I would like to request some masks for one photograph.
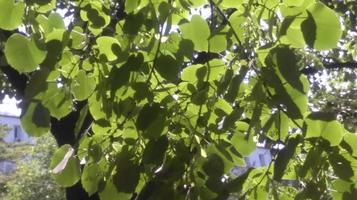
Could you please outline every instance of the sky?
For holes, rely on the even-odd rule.
[[[7,95],[6,95],[4,99],[0,105],[0,114],[5,114],[15,116],[20,116],[21,112],[21,108],[20,110],[16,105],[17,102],[15,98],[10,99]]]

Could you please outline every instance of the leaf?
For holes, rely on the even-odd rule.
[[[96,83],[95,78],[93,75],[87,75],[85,71],[84,70],[80,70],[72,81],[71,86],[72,92],[74,96],[77,100],[82,101],[86,99],[92,94],[96,87]]]
[[[304,178],[307,174],[308,170],[313,169],[317,166],[318,166],[319,161],[322,157],[321,158],[322,150],[320,147],[321,146],[316,146],[312,148],[311,148],[308,153],[305,160],[303,165],[300,169],[299,172],[299,176]]]
[[[302,23],[301,27],[306,43],[311,47],[317,50],[328,50],[337,46],[339,40],[342,35],[342,31],[340,22],[339,18],[335,12],[320,2],[318,2],[309,6],[306,11],[308,15],[307,19]]]
[[[354,174],[353,170],[351,166],[351,163],[339,153],[338,152],[335,148],[329,155],[329,161],[332,167],[335,174],[341,179],[346,181],[350,181],[350,180]]]
[[[227,40],[226,35],[214,35],[213,37],[209,39],[209,44],[210,46],[209,51],[211,52],[215,52],[219,53],[226,50],[227,46]]]
[[[138,130],[144,131],[143,136],[145,137],[152,138],[159,137],[163,131],[165,126],[166,126],[165,120],[164,109],[160,107],[160,104],[155,103],[153,104],[146,104],[141,110],[136,121],[136,125]]]
[[[45,13],[55,8],[56,6],[57,1],[55,0],[28,0],[27,3],[32,4],[33,4],[36,11],[40,13]]]
[[[36,98],[41,100],[43,105],[50,111],[51,116],[56,117],[54,118],[60,119],[68,115],[72,110],[72,106],[73,102],[65,88],[58,88],[56,83],[48,83],[46,91],[45,91],[40,95]]]
[[[77,158],[73,156],[73,148],[69,145],[67,144],[62,146],[57,150],[56,151],[52,157],[50,165],[50,169],[52,169],[52,174],[53,177],[58,184],[64,187],[69,187],[73,185],[79,181],[80,179],[80,167],[79,162]],[[53,170],[56,170],[55,173]]]
[[[243,187],[243,185],[247,179],[250,173],[253,169],[254,168],[249,168],[249,169],[238,177],[230,181],[226,186],[227,190],[233,193],[242,191]]]
[[[125,10],[127,13],[131,13],[131,12],[135,11],[140,4],[140,0],[128,0],[130,1],[125,1]]]
[[[323,113],[312,113],[305,119],[306,129],[306,134],[305,138],[321,137],[325,139],[329,142],[331,146],[336,146],[340,144],[344,135],[344,130],[340,123],[338,121],[334,120],[331,119],[328,114],[324,114],[328,116],[327,120]]]
[[[293,48],[304,48],[306,44],[305,45],[305,41],[301,26],[307,26],[305,29],[309,31],[309,35],[311,32],[311,36],[314,36],[314,28],[315,30],[314,24],[302,24],[304,20],[303,18],[289,16],[283,20],[282,28],[280,31],[281,36],[280,37],[280,41],[282,41],[282,43],[286,44]],[[314,38],[309,39],[314,41]],[[283,25],[287,26],[289,27],[283,27],[285,26]],[[308,39],[306,38],[306,40],[310,40]]]
[[[168,138],[164,135],[156,139],[151,139],[149,142],[146,146],[144,152],[143,151],[142,162],[145,164],[155,164],[159,165],[162,164],[168,145]]]
[[[100,200],[104,200],[123,199],[131,199],[129,198],[133,195],[128,193],[118,192],[118,191],[114,184],[112,179],[107,179],[104,184],[104,188],[100,191],[99,190],[99,194]]]
[[[161,56],[157,58],[156,64],[155,68],[162,77],[169,81],[174,83],[177,82],[180,69],[180,63],[173,57],[169,55],[161,55]]]
[[[355,157],[357,157],[357,135],[355,134],[350,133],[346,133],[343,138],[343,141],[350,147],[352,151],[352,155]]]
[[[256,149],[256,145],[254,141],[252,136],[249,136],[240,131],[236,130],[236,132],[234,133],[232,138],[231,141],[232,144],[239,153],[243,156],[248,156]],[[242,123],[244,123],[243,121]],[[247,131],[246,129],[245,131]],[[248,129],[248,126],[247,127]]]
[[[79,135],[86,118],[88,117],[88,111],[89,107],[87,103],[81,110],[77,121],[76,120],[76,124],[74,130],[74,134],[76,137],[81,136]]]
[[[198,15],[193,15],[190,22],[188,23],[183,24],[179,27],[182,32],[182,37],[185,39],[191,40],[192,41],[194,45],[194,49],[197,51],[207,51],[208,49],[208,39],[210,35],[210,31],[207,22]],[[199,30],[199,32],[196,31]]]
[[[84,189],[89,195],[90,196],[97,192],[99,182],[102,177],[101,173],[100,168],[97,164],[87,164],[86,166],[85,164],[81,177],[81,182]]]
[[[25,3],[21,2],[16,2],[13,0],[0,0],[0,6],[1,10],[0,15],[0,29],[9,30],[13,30],[17,28],[22,22],[22,18],[24,14]]]
[[[124,151],[123,150],[120,154],[118,159],[116,163],[116,172],[113,176],[113,182],[116,188],[119,192],[128,193],[130,194],[134,192],[139,182],[140,174],[140,170],[139,166],[134,163],[134,162],[130,160],[130,156],[128,152]]]
[[[50,132],[50,114],[49,112],[41,103],[37,102],[31,102],[23,111],[21,118],[21,125],[25,132],[32,136],[40,136]]]
[[[105,56],[108,61],[113,61],[117,59],[118,57],[116,53],[119,52],[120,52],[120,45],[117,39],[107,36],[102,36],[97,39],[96,42],[98,46],[100,54],[104,56]]]
[[[210,61],[205,65],[191,65],[183,69],[181,76],[181,79],[190,83],[195,84],[198,82],[209,81],[219,80],[222,75],[224,75],[225,70],[225,65],[222,60],[216,59],[214,59]]]
[[[71,157],[74,153],[74,149],[70,147],[66,154],[65,154],[63,159],[52,169],[52,173],[54,174],[58,174],[62,172],[63,172],[63,171],[67,165],[68,162]]]
[[[141,13],[140,12],[136,14],[131,14],[127,15],[124,26],[123,27],[123,31],[128,34],[133,35],[137,35],[142,26],[144,21],[145,21],[145,16]]]
[[[293,156],[295,154],[295,150],[297,146],[300,142],[300,136],[298,135],[294,136],[296,137],[291,137],[288,141],[285,147],[278,152],[276,160],[274,166],[274,177],[273,175],[274,180],[279,181],[280,181],[284,174],[288,164],[290,160]]]
[[[86,36],[83,32],[83,29],[81,27],[77,26],[75,26],[71,32],[71,47],[75,49],[82,49],[86,44]]]
[[[231,24],[233,29],[232,32],[236,33],[239,40],[242,41],[244,41],[245,35],[244,37],[244,32],[248,31],[246,30],[245,30],[244,26],[247,22],[247,18],[242,15],[238,12],[234,12],[229,18],[229,20]],[[238,42],[236,37],[232,37],[235,42]],[[235,36],[235,34],[232,35]]]
[[[270,51],[275,66],[277,67],[276,71],[280,72],[281,76],[294,88],[295,88],[301,92],[304,93],[306,92],[303,84],[300,79],[300,73],[297,59],[294,52],[288,47],[286,46],[279,46]]]
[[[8,39],[5,45],[5,50],[4,50],[6,58],[9,64],[15,69],[21,73],[35,71],[38,66],[44,60],[46,56],[46,51],[39,49],[33,39],[32,41],[28,38],[20,34],[15,33]]]
[[[95,35],[97,35],[101,33],[104,27],[105,28],[110,22],[110,16],[107,9],[104,6],[101,2],[95,1],[90,1],[92,2],[87,2],[83,4],[83,7],[80,12],[80,16],[83,21],[88,21],[89,23],[89,30]]]
[[[64,24],[63,18],[59,13],[53,12],[48,16],[48,25],[51,30],[54,29],[64,29],[66,28],[65,26],[65,22]]]
[[[183,69],[181,76],[181,79],[184,81],[186,81],[193,84],[197,82],[198,81],[203,81],[204,78],[206,74],[206,70],[207,71],[204,66],[200,65],[191,65]]]
[[[271,68],[262,68],[263,76],[264,81],[265,80],[266,84],[273,88],[267,88],[271,94],[276,104],[281,104],[285,106],[287,110],[287,114],[289,118],[296,119],[302,119],[304,115],[307,111],[307,104],[308,100],[307,97],[307,92],[309,84],[307,78],[303,76],[300,76],[300,81],[303,85],[304,90],[306,93],[302,93],[293,87],[289,84],[282,84],[286,81],[281,80],[276,72]],[[265,62],[268,64],[269,66],[269,62]]]

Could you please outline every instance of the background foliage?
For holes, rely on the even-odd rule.
[[[356,88],[356,2],[351,0],[338,1],[282,0],[183,0],[71,1],[24,1],[0,0],[0,7],[7,11],[0,14],[2,78],[9,80],[9,84],[4,84],[2,93],[9,92],[22,100],[23,113],[21,119],[23,128],[32,135],[39,136],[51,131],[60,147],[54,155],[50,166],[54,180],[67,188],[67,198],[74,194],[72,187],[83,187],[89,197],[105,199],[225,199],[234,194],[242,199],[308,199],[351,199],[356,193],[356,116],[354,99]],[[244,158],[253,151],[258,143],[263,143],[273,151],[273,162],[264,168],[251,169],[238,178],[228,172],[234,166],[245,166]],[[297,184],[286,185],[286,179]]]
[[[16,166],[15,170],[9,174],[0,174],[0,198],[4,200],[28,200],[49,199],[64,200],[64,190],[57,185],[53,180],[49,171],[50,160],[57,147],[55,141],[49,135],[45,135],[36,139],[37,143],[35,146],[31,144],[23,143],[15,143],[5,144],[4,142],[0,142],[1,156],[0,160],[5,160],[13,162]]]

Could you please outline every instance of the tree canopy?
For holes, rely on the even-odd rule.
[[[24,129],[34,137],[51,132],[60,146],[52,158],[51,167],[53,177],[57,183],[67,188],[67,199],[226,199],[234,195],[241,199],[330,199],[350,199],[357,194],[357,137],[355,133],[356,118],[354,97],[356,93],[356,67],[357,3],[353,0],[336,1],[328,0],[115,0],[57,0],[0,0],[0,37],[1,95],[8,94],[21,100],[22,113],[21,122]],[[257,146],[264,145],[272,150],[273,161],[267,166],[249,170],[238,178],[229,172],[235,166],[245,166],[245,159]],[[337,78],[331,81],[320,80],[322,75],[337,72]],[[330,97],[325,87],[333,87],[334,96]],[[338,98],[349,98],[342,104]],[[285,180],[291,180],[295,184],[286,184]]]

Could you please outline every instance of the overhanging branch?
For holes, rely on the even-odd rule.
[[[318,68],[308,67],[301,70],[301,74],[302,73],[306,75],[312,75],[316,73],[321,70],[326,69],[357,69],[357,62],[337,62],[335,63],[326,63],[322,65],[325,67],[321,68]]]

